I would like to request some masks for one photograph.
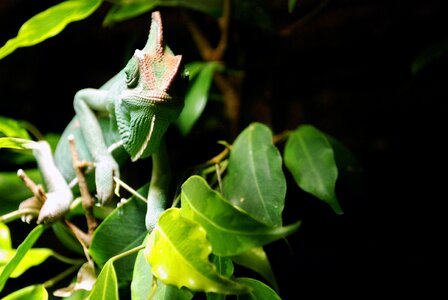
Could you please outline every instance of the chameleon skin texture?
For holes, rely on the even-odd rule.
[[[74,105],[76,115],[64,131],[56,149],[53,160],[37,161],[41,164],[55,165],[67,184],[75,178],[68,140],[69,134],[74,136],[78,153],[81,160],[93,161],[95,168],[95,181],[96,195],[100,203],[105,203],[113,197],[114,184],[113,176],[119,177],[121,167],[130,159],[134,161],[153,155],[154,168],[165,168],[158,170],[154,170],[151,179],[151,186],[160,191],[166,188],[166,178],[159,180],[156,174],[170,175],[166,163],[155,163],[155,160],[166,159],[166,155],[155,155],[170,124],[177,119],[183,107],[188,75],[182,64],[182,57],[173,53],[163,40],[163,31],[160,12],[153,12],[151,18],[151,26],[147,42],[142,50],[137,49],[123,70],[122,70],[98,89],[89,88],[78,91],[75,96]],[[65,201],[62,209],[58,203],[57,212],[48,206],[39,216],[40,222],[49,223],[61,218],[69,209],[70,201]],[[43,174],[48,186],[54,186],[55,191],[67,189],[59,181],[55,183],[51,174]],[[152,203],[153,208],[158,207],[158,212],[163,206],[167,197],[161,196],[161,203]],[[49,169],[55,169],[50,166],[41,168],[42,173]],[[120,145],[112,151],[108,148],[113,144]],[[163,182],[161,187],[158,182]],[[153,202],[159,199],[152,199]]]

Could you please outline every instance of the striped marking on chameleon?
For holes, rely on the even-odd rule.
[[[147,147],[148,144],[154,132],[156,117],[157,116],[153,115],[151,120],[151,124],[150,129],[147,136],[146,137],[144,142],[135,156],[130,159],[134,162],[139,159]]]

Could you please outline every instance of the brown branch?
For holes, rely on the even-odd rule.
[[[73,135],[70,135],[68,139],[69,141],[70,149],[73,161],[73,166],[75,170],[78,179],[78,183],[81,195],[82,200],[82,204],[85,214],[87,222],[88,230],[88,235],[91,237],[94,231],[98,225],[97,221],[94,216],[93,209],[95,202],[94,198],[90,194],[84,173],[83,168],[91,164],[87,162],[79,160],[79,156],[76,150],[75,140]]]
[[[220,39],[216,48],[213,48],[201,30],[188,14],[189,13],[184,13],[186,24],[204,61],[218,61],[222,60],[226,49],[228,45],[229,26],[230,22],[231,2],[230,0],[224,0],[223,13],[222,17],[218,19],[218,25],[220,29]],[[224,99],[226,115],[230,121],[230,132],[232,137],[237,135],[240,106],[240,99],[239,84],[234,82],[234,76],[221,73],[214,73],[214,80],[218,88],[223,95]]]

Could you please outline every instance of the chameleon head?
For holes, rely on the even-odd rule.
[[[124,147],[133,161],[149,156],[157,149],[161,139],[168,127],[179,115],[183,107],[184,95],[188,76],[181,63],[181,56],[173,54],[169,47],[163,44],[162,26],[159,12],[153,12],[151,28],[147,43],[142,50],[136,50],[124,70],[124,81],[119,99],[115,105],[115,112],[118,128]]]

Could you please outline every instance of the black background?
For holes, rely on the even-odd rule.
[[[297,190],[288,174],[288,194],[284,215],[286,224],[301,218],[303,225],[295,235],[267,247],[283,299],[320,299],[325,296],[358,298],[421,295],[427,300],[447,284],[441,279],[444,272],[441,243],[446,236],[443,230],[446,170],[444,166],[447,104],[447,57],[445,53],[414,76],[411,72],[411,63],[429,46],[447,39],[448,18],[442,1],[333,0],[315,16],[286,35],[279,34],[313,10],[319,1],[302,1],[292,14],[287,14],[286,1],[272,1],[269,6],[274,34],[238,21],[233,22],[227,57],[232,67],[246,70],[242,93],[240,130],[254,120],[269,124],[275,133],[309,123],[339,139],[353,151],[364,171],[364,191],[354,190],[338,182],[338,196],[345,213],[342,217],[335,214],[323,203]],[[148,15],[107,28],[100,27],[109,5],[105,3],[100,10],[86,20],[69,25],[61,34],[34,47],[20,49],[0,61],[0,115],[30,121],[43,132],[61,132],[73,115],[72,101],[75,91],[85,87],[98,87],[123,67],[126,57],[135,45],[140,48],[144,43],[149,23]],[[204,120],[200,121],[191,136],[184,140],[172,132],[174,158],[184,158],[179,164],[192,165],[214,156],[221,148],[214,143],[220,139],[231,139],[226,130],[226,122],[218,118],[223,124],[212,126]],[[0,45],[15,35],[20,25],[29,18],[58,1],[4,1],[0,3]],[[166,38],[176,53],[182,52],[187,62],[199,59],[194,45],[176,10],[164,8],[161,12],[165,22]],[[214,35],[213,20],[194,14],[208,29],[207,34]],[[220,104],[211,103],[206,112],[219,114]]]

